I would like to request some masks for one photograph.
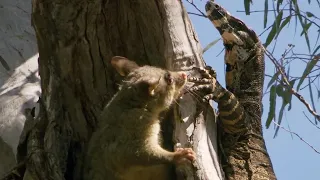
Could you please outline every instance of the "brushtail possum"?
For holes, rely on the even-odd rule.
[[[87,174],[84,179],[89,180],[95,180],[99,179],[114,180],[122,179],[131,180],[138,180],[147,179],[151,180],[170,179],[170,177],[165,175],[166,167],[171,164],[177,164],[187,160],[195,161],[195,152],[190,148],[178,148],[175,152],[171,152],[162,148],[159,135],[160,131],[160,125],[159,114],[169,108],[172,103],[176,101],[185,85],[187,80],[187,75],[182,72],[174,72],[155,67],[145,65],[141,67],[124,57],[114,56],[111,61],[112,65],[120,75],[126,76],[119,90],[106,106],[102,112],[99,120],[99,124],[89,143],[87,157],[85,164]]]

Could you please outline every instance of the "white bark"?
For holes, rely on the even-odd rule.
[[[31,1],[7,0],[2,0],[0,3],[0,84],[0,165],[0,177],[11,169],[15,164],[15,158],[16,150],[20,135],[25,121],[25,117],[23,113],[25,108],[30,108],[34,107],[40,93],[37,58],[38,60],[36,41],[33,29],[31,26]]]
[[[205,106],[203,103],[197,103],[197,100],[187,94],[179,103],[176,121],[175,123],[174,140],[175,143],[180,143],[182,147],[188,147],[192,146],[196,153],[200,166],[204,171],[205,177],[209,180],[223,179],[217,153],[218,152],[215,117],[215,114],[212,108],[208,104],[208,107],[202,107],[198,111],[196,107]],[[167,65],[168,69],[175,70],[181,70],[190,71],[194,67],[203,67],[204,65],[202,58],[202,49],[196,34],[185,10],[184,9],[180,1],[165,0],[164,3],[166,7],[170,7],[170,10],[166,11],[168,18],[168,29],[164,29],[168,49],[166,53]],[[175,54],[182,55],[177,57],[172,56]]]

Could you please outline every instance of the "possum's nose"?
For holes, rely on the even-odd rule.
[[[188,77],[186,73],[182,72],[179,72],[176,77],[177,77],[176,80],[177,85],[181,87],[184,86],[187,81],[187,77]]]
[[[183,80],[186,80],[187,78],[187,74],[185,73],[181,73],[181,76]]]

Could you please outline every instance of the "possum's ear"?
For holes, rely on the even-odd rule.
[[[111,63],[112,65],[117,71],[121,76],[125,76],[129,74],[131,72],[139,67],[135,62],[128,59],[124,57],[119,56],[115,56],[111,59]]]
[[[156,94],[156,90],[160,83],[161,77],[159,80],[151,83],[149,82],[148,86],[149,85],[148,91],[150,96],[154,96]]]

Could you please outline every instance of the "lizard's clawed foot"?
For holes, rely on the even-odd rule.
[[[204,102],[207,102],[214,97],[213,93],[215,89],[216,85],[216,71],[211,68],[210,66],[206,66],[205,68],[201,68],[195,67],[193,69],[199,72],[202,78],[192,77],[188,77],[188,81],[191,82],[195,83],[195,85],[188,90],[191,92],[202,91],[210,94],[206,94],[203,99]]]
[[[213,70],[211,66],[205,66],[207,67],[202,68],[204,67],[193,67],[193,70],[198,71],[204,79],[205,78],[209,79],[216,78],[216,71],[214,69]]]

